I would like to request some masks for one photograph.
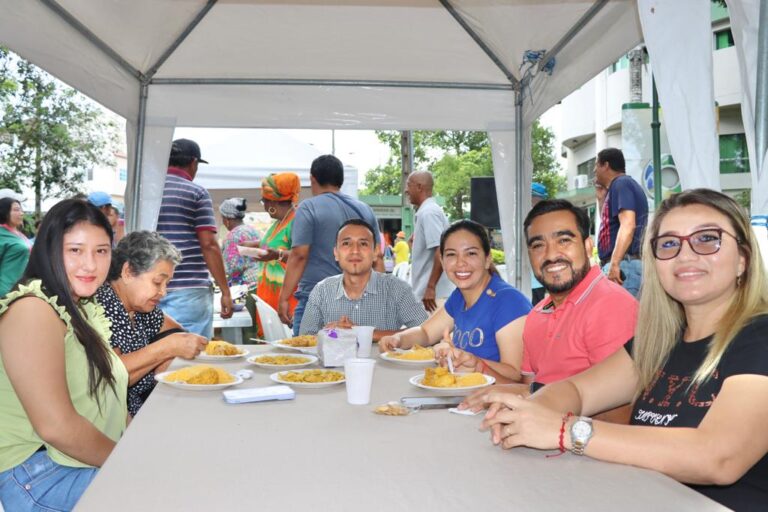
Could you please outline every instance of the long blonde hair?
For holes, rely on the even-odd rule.
[[[734,297],[727,311],[720,320],[704,361],[696,371],[691,385],[701,384],[711,376],[733,339],[753,317],[768,312],[768,282],[757,242],[744,209],[727,195],[708,189],[693,189],[672,196],[662,202],[652,223],[646,231],[643,247],[643,281],[635,339],[633,347],[633,357],[639,373],[639,394],[651,386],[658,371],[662,368],[679,339],[685,320],[684,308],[664,290],[659,279],[651,246],[651,240],[658,235],[661,223],[668,213],[676,208],[693,205],[703,205],[714,209],[728,218],[736,236],[740,254],[746,259],[745,270],[738,280]]]

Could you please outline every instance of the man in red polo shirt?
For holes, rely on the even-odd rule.
[[[633,336],[636,323],[638,305],[634,297],[623,288],[605,277],[598,266],[591,266],[589,256],[593,250],[593,242],[589,235],[590,221],[585,211],[564,200],[549,200],[538,203],[523,221],[530,261],[535,275],[549,294],[528,314],[523,334],[523,360],[521,369],[527,380],[533,382],[532,389],[564,379],[587,369],[619,349]]]
[[[527,385],[533,391],[544,385],[564,379],[587,369],[620,349],[634,334],[638,305],[634,297],[619,285],[609,280],[597,266],[591,266],[589,256],[593,250],[593,242],[589,235],[590,221],[585,211],[564,200],[555,199],[541,201],[531,209],[524,222],[524,226],[530,262],[535,276],[543,285],[548,294],[527,315],[522,337],[522,354],[521,370],[525,386],[513,384],[509,386],[509,393],[520,394],[526,391]],[[486,392],[480,389],[461,406],[478,410],[483,407],[481,396]]]

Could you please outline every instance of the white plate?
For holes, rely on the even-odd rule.
[[[299,352],[304,354],[315,355],[317,354],[317,346],[309,347],[298,347],[282,344],[278,342],[283,340],[279,340],[277,341],[267,342],[271,345],[276,348],[282,349]]]
[[[469,394],[471,391],[489,386],[495,383],[495,377],[484,375],[487,383],[479,385],[466,387],[435,387],[422,384],[424,376],[423,374],[413,376],[408,381],[413,385],[420,388],[432,391],[437,393],[449,395],[460,395]],[[457,375],[466,375],[467,373],[458,372]]]
[[[424,367],[432,365],[436,362],[434,358],[429,360],[409,360],[394,358],[390,356],[386,353],[380,353],[379,357],[384,360],[395,364],[413,367]],[[398,350],[395,352],[408,352]]]
[[[241,349],[241,353],[233,355],[212,355],[206,354],[203,350],[196,358],[196,359],[208,361],[225,361],[237,359],[244,357],[250,353],[248,350]]]
[[[202,384],[188,384],[184,382],[177,382],[164,380],[166,376],[174,371],[167,371],[155,375],[155,380],[162,383],[179,389],[199,391],[211,391],[224,389],[228,387],[237,385],[242,383],[243,379],[237,375],[232,375],[236,380],[230,383],[216,384],[210,384],[206,385]]]
[[[286,372],[280,371],[270,375],[270,379],[274,382],[291,386],[291,387],[306,388],[315,388],[313,389],[331,387],[345,382],[345,378],[338,381],[330,382],[309,383],[303,382],[291,382],[280,380],[279,375]],[[299,370],[296,372],[309,371],[307,370]]]
[[[296,357],[303,357],[307,359],[307,362],[303,363],[290,364],[286,365],[268,364],[255,361],[255,359],[265,356],[279,357],[280,356],[286,356],[286,353],[263,353],[252,356],[246,359],[247,362],[260,367],[268,369],[273,369],[286,370],[308,366],[317,362],[318,358],[313,355],[293,356]]]

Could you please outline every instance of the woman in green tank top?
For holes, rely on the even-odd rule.
[[[112,231],[105,216],[95,207],[82,200],[72,199],[60,202],[51,209],[43,220],[23,278],[15,288],[0,300],[0,465],[0,501],[6,510],[71,510],[124,431],[127,418],[126,399],[128,375],[124,366],[109,346],[110,325],[101,307],[91,298],[107,276],[111,257]]]

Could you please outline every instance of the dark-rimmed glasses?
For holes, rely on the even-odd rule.
[[[651,247],[654,257],[658,260],[668,260],[677,257],[681,250],[683,242],[687,241],[690,247],[696,254],[703,255],[709,255],[717,253],[721,247],[723,233],[727,234],[740,243],[740,239],[734,235],[720,228],[708,228],[696,231],[687,236],[671,235],[672,234],[657,236],[651,240]]]

